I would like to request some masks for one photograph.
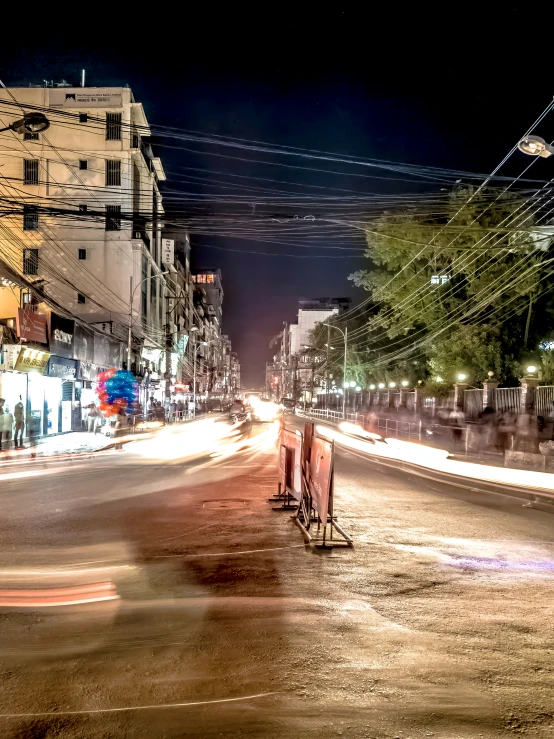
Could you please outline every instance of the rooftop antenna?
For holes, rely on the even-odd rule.
[[[84,88],[85,86],[85,71],[83,68],[81,78],[81,87]]]

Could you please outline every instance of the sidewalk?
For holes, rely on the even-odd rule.
[[[504,453],[491,449],[482,449],[466,448],[466,434],[475,424],[467,424],[462,427],[462,436],[459,442],[455,442],[451,427],[440,425],[430,417],[415,419],[413,415],[397,413],[394,417],[381,415],[363,410],[359,413],[367,419],[364,428],[368,431],[379,434],[384,438],[388,436],[424,446],[433,448],[446,450],[453,460],[470,462],[487,466],[505,467]],[[392,421],[397,421],[401,424],[410,424],[415,426],[422,420],[421,437],[407,434],[392,428],[386,433],[384,428],[366,423],[369,415]],[[312,420],[339,426],[341,421],[320,418],[307,414],[299,413]],[[545,468],[546,473],[552,474],[554,470]],[[362,424],[359,418],[355,421],[349,421],[353,423]]]
[[[10,460],[16,460],[29,458],[88,454],[113,447],[115,443],[114,439],[102,434],[95,434],[85,432],[71,432],[50,437],[43,437],[30,444],[28,439],[22,449],[3,449],[0,453],[0,462]]]

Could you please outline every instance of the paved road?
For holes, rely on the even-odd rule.
[[[435,485],[386,470],[343,448],[337,451],[336,510],[356,547],[323,553],[308,549],[287,513],[274,511],[267,499],[275,488],[277,459],[269,428],[258,426],[247,449],[240,439],[231,456],[182,460],[175,451],[180,437],[88,460],[0,469],[1,493],[2,588],[41,587],[47,589],[108,583],[118,598],[75,606],[23,610],[5,606],[0,615],[1,704],[0,737],[268,737],[283,738],[335,736],[388,738],[553,736],[553,639],[554,517],[522,507],[521,502]]]

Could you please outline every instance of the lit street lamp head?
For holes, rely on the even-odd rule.
[[[518,147],[521,152],[533,156],[540,156],[546,159],[554,153],[554,148],[541,137],[533,135],[529,135],[520,140],[518,144]]]
[[[13,122],[8,126],[0,130],[1,131],[11,130],[18,134],[29,133],[39,133],[48,129],[50,125],[50,122],[46,116],[39,112],[32,112],[28,113],[25,113],[23,118]]]

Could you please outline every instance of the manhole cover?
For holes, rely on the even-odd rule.
[[[203,508],[220,509],[244,508],[246,504],[246,501],[240,500],[224,499],[226,500],[215,500],[205,501],[203,504]]]

